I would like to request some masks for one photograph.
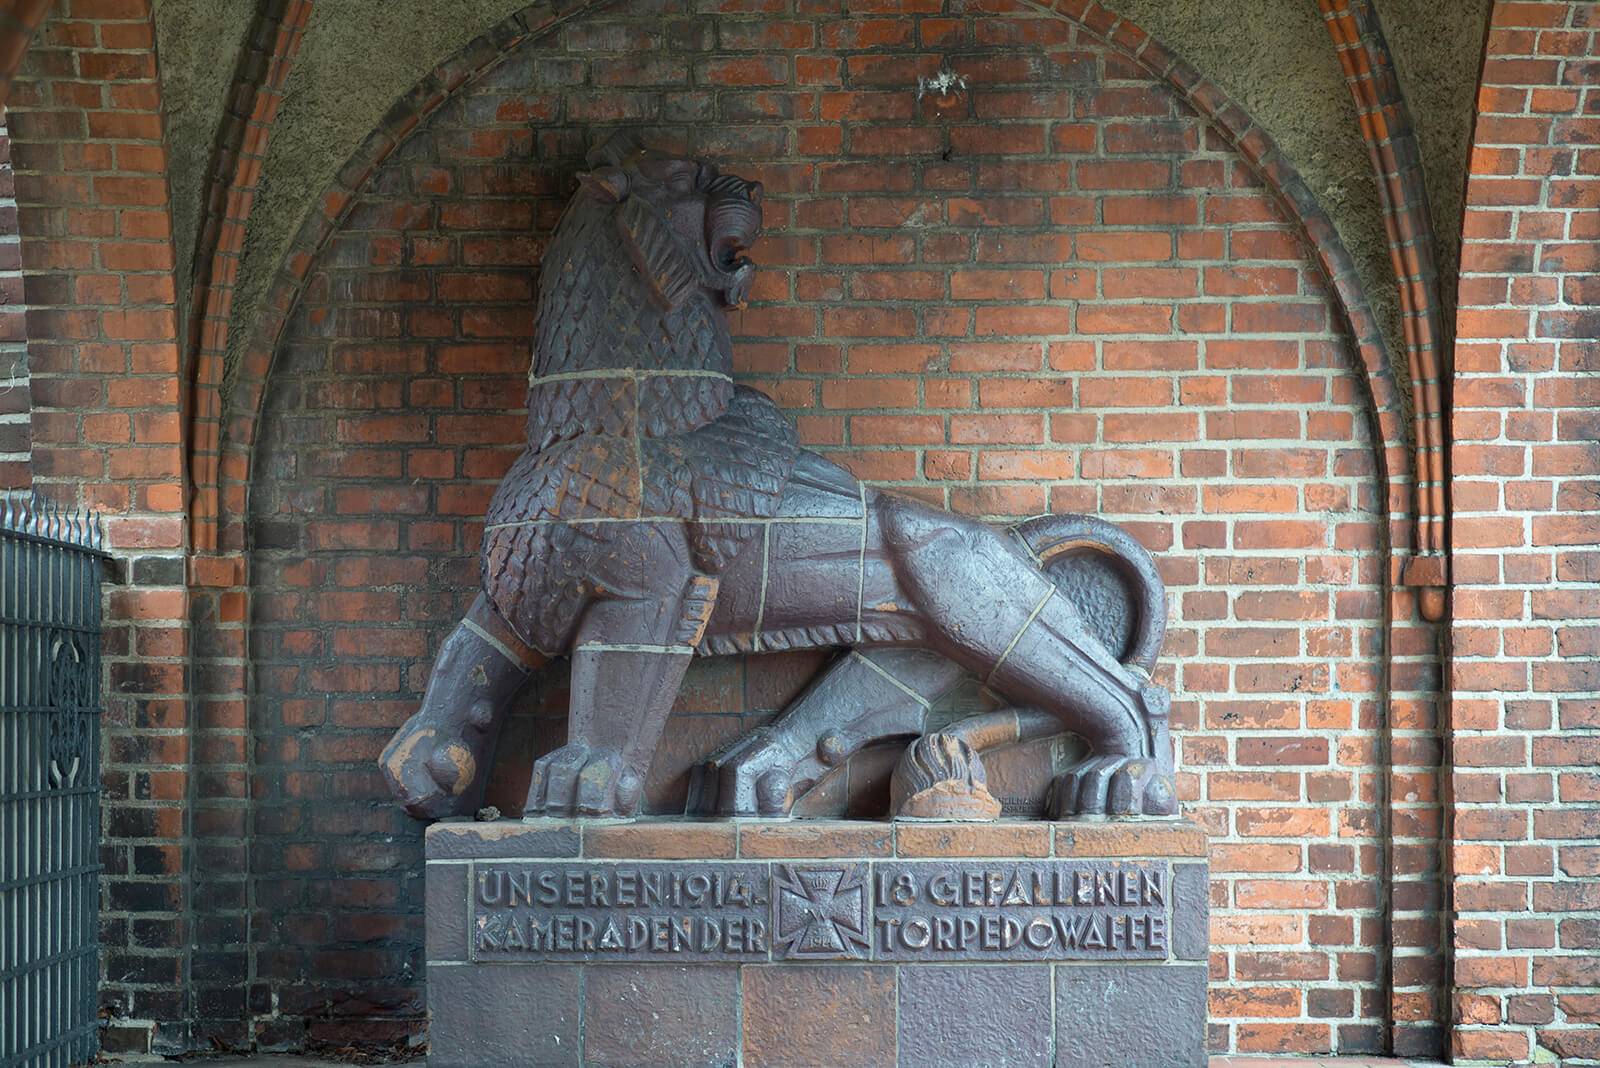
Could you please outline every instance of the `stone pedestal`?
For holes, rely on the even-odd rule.
[[[1208,924],[1206,838],[1200,826],[1180,821],[958,824],[954,823],[603,821],[544,821],[434,824],[427,834],[427,947],[431,1064],[437,1068],[554,1065],[661,1066],[1049,1066],[1202,1066],[1206,1011]]]

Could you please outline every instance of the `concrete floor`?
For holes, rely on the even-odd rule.
[[[169,1058],[154,1054],[119,1054],[105,1054],[96,1064],[151,1065],[194,1065],[198,1068],[359,1068],[366,1065],[379,1066],[384,1065],[425,1067],[425,1058],[420,1056],[406,1061],[382,1061],[374,1059],[358,1059],[334,1060],[286,1054],[260,1054],[250,1055],[193,1053],[181,1058]]]
[[[98,1064],[153,1065],[157,1064],[194,1065],[203,1068],[351,1068],[362,1065],[413,1065],[424,1068],[425,1060],[420,1057],[412,1061],[331,1060],[282,1054],[236,1055],[191,1054],[180,1059],[150,1054],[116,1054],[105,1056]]]
[[[1274,1057],[1212,1056],[1209,1068],[1448,1068],[1440,1062],[1380,1057]],[[180,1063],[203,1065],[207,1068],[350,1068],[351,1062],[330,1061],[283,1055],[225,1056],[217,1057],[190,1057]],[[119,1063],[167,1063],[163,1057],[123,1058]],[[421,1065],[421,1060],[406,1063]]]
[[[1212,1056],[1210,1060],[1210,1068],[1448,1068],[1442,1062],[1381,1057],[1293,1057]]]

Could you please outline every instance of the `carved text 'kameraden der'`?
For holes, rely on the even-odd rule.
[[[765,865],[698,864],[482,864],[474,885],[473,959],[582,957],[627,960],[672,959],[765,959],[769,946],[768,923],[769,875]]]

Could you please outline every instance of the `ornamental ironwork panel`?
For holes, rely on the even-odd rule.
[[[97,1055],[99,755],[102,530],[93,515],[63,513],[42,502],[7,498],[0,506],[0,1068],[53,1068],[92,1060]]]

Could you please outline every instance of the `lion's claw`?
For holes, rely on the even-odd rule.
[[[797,758],[786,741],[769,728],[758,728],[743,737],[715,752],[692,770],[687,812],[699,815],[748,816],[786,816],[795,799],[794,780]]]
[[[1149,757],[1095,756],[1087,759],[1072,770],[1055,778],[1047,802],[1047,815],[1053,819],[1077,816],[1113,815],[1172,815],[1177,813],[1176,791],[1171,776],[1162,772],[1157,761]]]
[[[642,782],[638,774],[624,765],[621,755],[613,749],[595,748],[580,744],[568,744],[535,761],[525,810],[526,815],[631,816],[638,802]]]

